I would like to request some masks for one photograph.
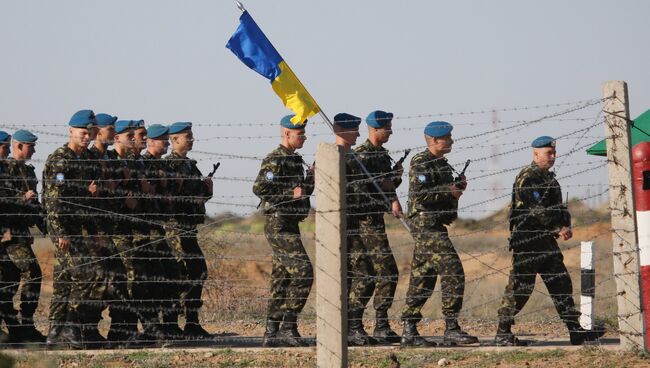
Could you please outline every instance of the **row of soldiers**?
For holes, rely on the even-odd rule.
[[[175,340],[208,338],[212,336],[199,323],[202,289],[208,273],[205,259],[197,240],[197,228],[205,219],[205,204],[212,196],[213,185],[211,176],[203,177],[194,160],[187,157],[193,146],[192,123],[180,122],[165,126],[156,123],[146,128],[143,120],[120,120],[108,114],[96,114],[91,110],[80,110],[69,120],[69,141],[48,156],[43,173],[43,204],[39,203],[36,187],[38,182],[33,167],[26,162],[34,155],[37,136],[21,129],[11,136],[0,131],[0,179],[2,240],[0,270],[2,286],[0,290],[0,311],[10,334],[0,336],[3,341],[12,343],[45,342],[52,347],[91,348],[145,345]],[[35,328],[33,316],[39,299],[42,274],[31,246],[34,240],[29,226],[38,226],[44,234],[49,234],[55,246],[54,283],[49,313],[50,327],[46,338]],[[98,332],[98,323],[107,307],[111,318],[110,328],[106,339]],[[14,310],[12,298],[22,280],[20,312]],[[184,329],[178,327],[181,315],[186,319]],[[164,156],[171,145],[171,154]],[[8,157],[11,145],[13,157]],[[144,327],[138,332],[138,322]]]
[[[412,158],[408,175],[408,211],[405,215],[395,189],[402,183],[402,159],[394,161],[383,146],[392,134],[393,113],[377,110],[367,115],[368,139],[354,149],[362,119],[343,112],[334,117],[333,129],[337,144],[345,154],[346,184],[348,344],[355,346],[399,343],[403,346],[429,347],[438,343],[420,335],[416,326],[422,318],[421,309],[433,293],[437,278],[441,279],[442,312],[445,322],[443,345],[477,344],[479,340],[463,330],[459,324],[459,314],[463,304],[465,276],[461,260],[448,235],[447,227],[457,219],[458,203],[467,186],[464,170],[456,175],[445,157],[452,149],[452,124],[441,121],[430,122],[424,129],[426,149]],[[571,343],[576,345],[595,340],[604,334],[604,329],[584,330],[578,322],[579,315],[572,297],[572,284],[556,239],[569,240],[572,236],[570,215],[562,200],[560,186],[550,169],[556,160],[555,140],[547,135],[533,140],[533,162],[521,170],[513,186],[510,216],[512,267],[498,314],[499,322],[494,342],[498,346],[519,346],[527,343],[516,338],[511,330],[515,316],[525,305],[534,288],[536,275],[540,273],[559,315],[569,330]],[[296,151],[303,147],[307,121],[294,123],[294,115],[281,119],[281,144],[264,159],[252,190],[261,200],[262,210],[266,216],[265,235],[273,251],[271,290],[263,346],[305,346],[295,323],[309,295],[313,279],[313,269],[300,239],[299,222],[305,219],[310,208],[309,194],[313,193],[315,165],[308,166]],[[401,336],[392,330],[388,313],[394,299],[398,278],[398,268],[387,238],[384,217],[387,212],[407,222],[415,244],[405,305],[402,310],[403,331]],[[363,316],[372,295],[376,321],[372,337],[364,329]]]

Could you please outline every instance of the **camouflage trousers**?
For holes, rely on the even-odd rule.
[[[512,257],[512,267],[498,314],[500,321],[512,324],[515,317],[525,305],[534,289],[536,277],[538,273],[545,284],[560,318],[567,324],[577,326],[579,313],[576,309],[572,294],[573,292],[572,281],[563,261],[563,256],[554,237],[545,237],[525,244],[527,251],[514,251]]]
[[[157,239],[152,237],[151,229],[147,227],[142,229],[134,230],[129,234],[123,234],[112,237],[115,248],[119,253],[126,272],[126,279],[127,312],[118,312],[124,315],[127,327],[123,330],[127,333],[134,333],[137,329],[137,322],[138,318],[146,329],[159,322],[158,316],[161,304],[161,285],[159,281],[163,274],[162,265],[157,249],[161,234],[157,234]]]
[[[429,217],[420,215],[412,219],[412,232],[415,242],[415,246],[411,266],[409,285],[406,296],[406,304],[402,312],[402,319],[418,321],[422,318],[421,310],[423,306],[432,295],[438,277],[441,277],[441,289],[442,313],[447,318],[457,318],[463,302],[465,279],[462,263],[454,247],[449,238],[445,225],[436,225]]]
[[[6,252],[8,256],[19,271],[19,280],[22,285],[20,296],[20,312],[23,322],[31,321],[38,305],[41,288],[42,275],[40,267],[31,246],[33,239],[29,236],[24,243],[9,244],[5,246]],[[18,292],[19,284],[17,281],[13,286],[12,291],[14,295]],[[27,228],[25,233],[30,234]]]
[[[203,253],[198,243],[196,226],[179,224],[175,222],[169,222],[164,226],[165,234],[169,248],[178,266],[180,277],[179,284],[179,302],[181,311],[185,314],[186,320],[193,322],[198,323],[198,314],[202,304],[202,294],[205,280],[207,279],[208,273],[207,264]]]
[[[5,247],[0,247],[0,324],[3,319],[10,330],[18,325],[17,312],[14,308],[13,297],[15,293],[15,289],[20,281],[20,270],[15,265],[9,257],[6,251]]]
[[[348,311],[352,314],[364,311],[374,292],[375,286],[375,273],[371,259],[368,254],[367,250],[359,233],[359,218],[354,216],[347,216],[347,233],[346,237],[347,249],[347,275],[348,297]]]
[[[398,268],[387,238],[383,214],[371,214],[359,218],[359,235],[372,264],[374,272],[374,293],[373,305],[376,311],[387,311],[392,305],[398,281]]]
[[[308,298],[313,282],[313,270],[312,265],[302,243],[299,228],[299,221],[284,218],[279,216],[269,215],[266,219],[264,230],[265,235],[273,251],[270,296],[268,307],[268,317],[273,318],[279,318],[287,312],[293,312],[297,314],[301,312]]]
[[[53,292],[51,300],[49,320],[53,323],[80,323],[96,315],[96,311],[103,303],[105,284],[104,269],[92,250],[97,249],[96,238],[86,235],[71,237],[71,247],[66,251],[55,248],[55,260],[53,272]],[[81,230],[77,234],[82,234]]]

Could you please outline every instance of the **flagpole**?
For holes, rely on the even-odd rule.
[[[381,195],[390,208],[392,204],[390,200],[387,196],[384,191],[369,172],[365,166],[360,160],[358,156],[354,150],[350,149],[349,155],[350,153],[363,172],[371,181],[373,185]],[[305,87],[302,83],[299,78],[296,78],[302,87],[309,95],[316,104],[319,110],[319,114],[323,119],[333,133],[335,133],[333,125],[331,121],[324,111]],[[400,221],[406,230],[410,232],[410,227],[406,221],[403,217],[398,217]],[[239,0],[234,0],[238,8],[242,13],[246,11],[244,6]],[[290,67],[285,59],[288,68],[290,69]]]

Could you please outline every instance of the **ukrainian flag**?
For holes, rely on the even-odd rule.
[[[240,24],[226,45],[240,60],[250,68],[271,81],[272,88],[282,101],[286,107],[295,113],[292,123],[299,124],[321,111],[318,105],[274,47],[246,10],[240,17]]]

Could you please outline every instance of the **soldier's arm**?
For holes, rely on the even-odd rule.
[[[268,158],[263,160],[261,167],[253,186],[253,193],[262,200],[271,204],[275,204],[289,201],[293,199],[293,188],[290,188],[291,185],[287,185],[287,178],[281,177],[281,164],[277,158]]]
[[[67,190],[69,185],[74,185],[74,183],[67,183],[65,178],[67,162],[63,159],[56,159],[51,162],[47,163],[43,175],[44,197],[44,202],[47,213],[47,218],[51,235],[56,238],[64,238],[74,234],[70,233],[69,216],[65,217],[66,208],[70,208],[64,202],[67,196]]]
[[[522,217],[522,221],[527,223],[534,222],[542,227],[547,228],[557,227],[559,224],[557,220],[560,213],[560,208],[556,206],[549,208],[544,203],[545,196],[549,195],[547,187],[540,185],[541,183],[533,178],[529,177],[523,177],[518,181],[516,189],[517,191],[517,197],[520,201],[519,212]]]
[[[427,168],[426,163],[422,163],[414,158],[411,162],[409,174],[409,191],[412,192],[411,196],[413,201],[415,201],[426,204],[430,206],[434,206],[440,203],[447,203],[451,201],[456,200],[453,196],[449,187],[449,183],[440,183],[439,175],[430,168],[432,167]]]

